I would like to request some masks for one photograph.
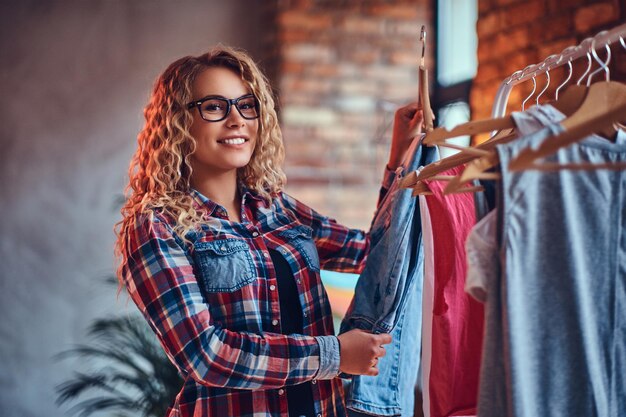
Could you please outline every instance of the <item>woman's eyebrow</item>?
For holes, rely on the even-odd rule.
[[[226,96],[218,94],[209,94],[204,96],[203,96],[199,99],[195,101],[198,101],[203,100],[209,98],[214,98],[229,99]],[[234,99],[236,99],[247,96],[252,95],[254,94],[250,92],[247,92],[243,94],[236,97],[231,98]]]

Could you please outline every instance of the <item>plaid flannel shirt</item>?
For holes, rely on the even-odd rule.
[[[173,232],[173,220],[156,210],[136,217],[134,231],[127,236],[128,262],[122,275],[131,297],[154,331],[169,358],[186,381],[169,412],[168,417],[255,416],[288,416],[288,405],[284,387],[312,380],[314,407],[317,416],[346,416],[341,379],[336,378],[339,368],[339,345],[334,333],[330,304],[320,278],[320,268],[357,273],[363,268],[369,247],[369,236],[361,230],[347,228],[324,216],[284,193],[267,203],[249,190],[242,189],[242,223],[229,222],[225,209],[195,191],[192,195],[196,209],[206,211],[208,220],[186,236],[189,243]],[[281,335],[280,311],[276,277],[268,249],[278,250],[290,265],[297,285],[304,323],[303,334]],[[379,202],[393,180],[394,172],[386,171]]]

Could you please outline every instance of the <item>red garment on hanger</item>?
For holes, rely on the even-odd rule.
[[[467,264],[466,264],[465,241],[471,229],[475,224],[475,206],[473,193],[443,195],[444,181],[424,181],[434,194],[426,197],[431,220],[434,252],[434,290],[432,328],[432,351],[429,382],[430,417],[465,416],[476,415],[483,330],[484,314],[483,305],[472,298],[464,290]],[[463,167],[455,167],[440,174],[443,175],[458,175]]]

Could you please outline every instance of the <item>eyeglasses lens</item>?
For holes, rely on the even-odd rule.
[[[228,100],[217,98],[212,98],[203,102],[200,107],[202,116],[205,120],[212,121],[218,121],[224,119],[228,112],[229,103]],[[259,117],[258,110],[258,106],[255,97],[246,97],[238,100],[235,105],[242,116],[247,119],[253,119]]]

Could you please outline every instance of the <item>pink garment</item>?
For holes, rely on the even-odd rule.
[[[443,195],[443,189],[447,183],[439,181],[425,181],[433,195],[426,197],[432,230],[434,255],[434,284],[430,372],[428,385],[431,417],[463,416],[476,415],[484,315],[483,306],[465,292],[466,264],[465,241],[475,222],[475,210],[473,193],[466,193]],[[440,175],[458,175],[463,167],[456,167],[442,173]]]

